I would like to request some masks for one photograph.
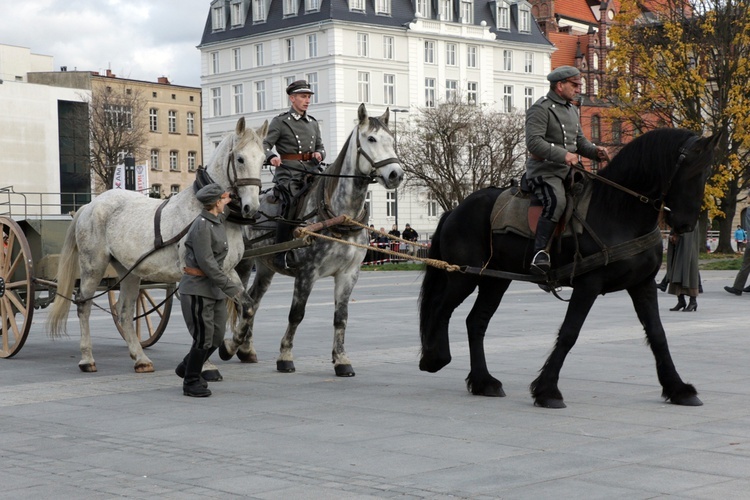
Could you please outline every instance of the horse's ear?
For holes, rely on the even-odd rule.
[[[267,134],[268,128],[268,120],[265,120],[261,127],[256,130],[257,135],[261,138],[265,138]]]
[[[358,108],[358,115],[359,123],[361,126],[366,124],[368,119],[368,116],[366,108],[364,103],[361,103],[359,107]]]
[[[244,134],[246,127],[245,117],[243,116],[238,120],[235,131],[236,135],[240,136],[244,135]]]
[[[387,127],[388,127],[389,117],[390,112],[388,106],[382,116],[378,119]]]

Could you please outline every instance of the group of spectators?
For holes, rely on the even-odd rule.
[[[415,244],[419,237],[418,232],[407,223],[403,232],[399,231],[398,225],[394,224],[391,229],[386,235],[384,226],[378,231],[376,231],[374,225],[370,225],[369,245],[374,249],[368,250],[363,263],[370,264],[378,264],[387,262],[393,259],[390,255],[376,249],[387,249],[398,252],[402,250],[401,242],[390,237],[400,238],[408,241],[412,243],[406,245],[405,251],[411,256],[416,256],[418,248]]]

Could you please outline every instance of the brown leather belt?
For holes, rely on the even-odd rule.
[[[308,152],[309,153],[295,154],[281,154],[280,157],[283,160],[285,160],[308,161],[312,159],[312,153]]]
[[[183,267],[183,270],[184,274],[188,275],[193,276],[205,277],[206,275],[202,270],[198,268],[188,267]]]

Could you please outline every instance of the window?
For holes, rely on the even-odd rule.
[[[310,102],[314,104],[318,103],[318,75],[315,71],[315,73],[310,73],[306,74],[306,80],[309,86],[313,93]]]
[[[531,87],[526,87],[524,90],[524,100],[525,110],[527,110],[532,106],[534,102],[533,95],[533,88]]]
[[[216,6],[212,8],[212,31],[220,31],[225,29],[225,18],[224,7],[221,3]]]
[[[150,108],[149,111],[149,121],[150,131],[153,132],[158,132],[158,110],[155,108]]]
[[[599,142],[601,138],[600,118],[597,114],[591,117],[591,142]]]
[[[386,202],[386,217],[395,217],[397,209],[396,193],[394,191],[390,191],[386,193],[387,197]]]
[[[458,80],[447,80],[445,85],[446,89],[446,101],[451,102],[455,101],[458,93]]]
[[[178,152],[173,150],[169,152],[169,165],[170,171],[179,171],[178,158]]]
[[[440,0],[440,19],[444,21],[452,21],[452,0]]]
[[[305,12],[318,12],[320,9],[320,0],[305,0]]]
[[[255,90],[256,100],[255,98],[256,107],[255,111],[262,111],[266,109],[266,90],[265,81],[259,81],[255,83]]]
[[[234,114],[242,114],[244,111],[244,97],[243,95],[244,91],[243,84],[236,84],[232,85],[233,99],[233,110]]]
[[[598,79],[594,78],[593,81],[593,90],[592,88],[593,94],[594,96],[598,96],[599,92],[599,84]]]
[[[585,77],[581,77],[581,89],[580,91],[581,95],[586,95],[587,93],[587,82]]]
[[[358,72],[358,98],[359,102],[369,103],[370,95],[369,83],[370,79],[370,74],[366,72]]]
[[[171,185],[170,188],[170,196],[173,196],[179,193],[180,189],[180,186],[178,185]]]
[[[598,70],[599,68],[599,58],[597,53],[595,51],[592,56],[592,60],[593,68]]]
[[[527,73],[533,73],[533,68],[534,54],[531,52],[525,52],[524,72]]]
[[[195,135],[195,113],[193,112],[187,112],[187,134],[190,135]]]
[[[242,69],[242,65],[241,48],[234,48],[232,49],[233,61],[233,71],[237,71]]]
[[[395,74],[384,74],[384,98],[383,103],[386,105],[394,105],[395,89]]]
[[[503,111],[510,114],[513,110],[513,87],[509,85],[505,85],[503,88]]]
[[[211,63],[211,74],[218,74],[220,70],[219,59],[219,53],[217,50],[216,52],[212,52],[210,53]]]
[[[265,0],[253,0],[253,23],[264,23],[266,19],[266,9],[265,4],[266,6]]]
[[[383,36],[383,59],[390,60],[394,59],[394,38],[391,36]]]
[[[461,18],[461,22],[465,24],[473,24],[473,1],[462,0],[460,8]]]
[[[446,43],[446,65],[453,66],[457,65],[456,58],[456,50],[457,46],[453,43]]]
[[[160,170],[159,161],[159,150],[157,149],[152,149],[150,152],[150,165],[152,170]]]
[[[425,78],[425,106],[430,108],[435,107],[435,78]]]
[[[255,63],[256,67],[259,67],[264,65],[263,49],[263,44],[256,44],[255,47]]]
[[[513,55],[511,50],[504,50],[503,53],[503,70],[506,71],[512,71],[512,61]]]
[[[424,42],[424,63],[435,64],[434,50],[435,52],[435,42],[430,40]]]
[[[285,47],[286,61],[295,61],[295,46],[293,38],[288,38],[284,40]]]
[[[212,103],[212,116],[216,117],[221,116],[221,87],[216,87],[211,89]]]
[[[472,68],[477,68],[477,51],[478,47],[474,45],[469,45],[467,48],[467,67]]]
[[[467,82],[467,100],[468,104],[473,105],[478,104],[478,82]]]
[[[168,129],[169,133],[177,133],[177,112],[171,109],[168,113]]]
[[[427,197],[427,215],[430,217],[437,217],[438,213],[438,204],[434,194],[430,192]]]
[[[155,198],[161,198],[161,184],[152,184],[151,188],[150,197]]]
[[[244,19],[243,6],[241,1],[236,1],[231,4],[230,9],[230,18],[231,26],[234,27],[240,26],[244,24]]]
[[[375,0],[375,11],[376,15],[391,15],[391,0]]]
[[[365,203],[365,207],[366,213],[370,214],[371,216],[372,212],[372,193],[373,192],[369,191],[366,194]]]
[[[530,24],[530,20],[531,16],[528,6],[524,5],[519,5],[519,32],[524,33],[530,33],[531,28]]]
[[[307,35],[308,54],[308,58],[314,58],[318,56],[317,33]]]
[[[297,0],[283,0],[283,16],[284,18],[296,16],[297,14]]]
[[[509,5],[502,0],[500,0],[498,5],[498,9],[497,18],[498,29],[505,30],[510,30],[510,10]]]
[[[349,0],[350,11],[354,11],[361,12],[365,12],[365,0]]]
[[[359,32],[357,35],[357,55],[360,57],[368,57],[369,47],[369,37],[367,33],[363,33]]]
[[[197,157],[197,153],[194,151],[189,151],[187,156],[188,170],[190,172],[194,172],[196,169]]]
[[[613,120],[611,127],[612,139],[612,143],[617,145],[621,144],[622,140],[622,124],[620,120]]]
[[[129,106],[106,104],[104,109],[108,124],[113,127],[118,128],[122,128],[128,130],[132,130],[132,108]]]
[[[418,17],[422,17],[427,18],[431,17],[430,0],[416,0],[416,13],[415,13]]]
[[[292,75],[290,76],[285,76],[284,79],[284,89],[285,89],[295,81],[296,81],[296,76]]]

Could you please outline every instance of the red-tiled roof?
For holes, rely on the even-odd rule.
[[[578,40],[581,39],[581,44],[585,50],[587,42],[586,35],[573,35],[565,33],[558,33],[555,32],[547,34],[549,39],[558,49],[552,54],[551,61],[551,66],[553,69],[559,66],[566,65],[575,66],[575,58],[578,46],[577,45]]]
[[[588,23],[598,23],[598,22],[593,13],[586,0],[555,0],[554,6],[555,14],[565,17],[582,21]]]

